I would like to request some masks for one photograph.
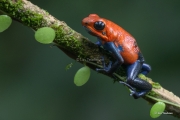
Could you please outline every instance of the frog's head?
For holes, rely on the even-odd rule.
[[[96,36],[102,40],[108,41],[107,33],[106,24],[107,20],[103,18],[101,18],[96,14],[90,14],[90,15],[82,20],[82,24],[85,29],[86,29],[88,33],[94,36]]]

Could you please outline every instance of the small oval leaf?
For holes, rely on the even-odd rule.
[[[39,29],[35,32],[35,39],[39,42],[45,44],[47,44],[52,43],[55,37],[55,33],[54,29],[53,29],[49,27],[43,27]]]
[[[81,86],[85,84],[88,80],[90,76],[90,68],[86,66],[85,66],[81,68],[76,72],[76,73],[74,77],[74,84],[77,86]]]
[[[150,115],[152,118],[156,118],[163,114],[164,110],[165,110],[165,106],[166,106],[164,102],[158,102],[156,103],[155,103],[152,107],[150,111]]]
[[[11,25],[12,21],[11,17],[10,17],[6,15],[0,15],[0,32],[3,32],[5,30]]]
[[[73,63],[71,63],[67,65],[65,69],[65,70],[69,70],[73,65]]]

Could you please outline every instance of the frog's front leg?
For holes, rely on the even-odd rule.
[[[98,47],[102,46],[101,42],[99,40],[95,43]]]
[[[118,46],[117,48],[113,42],[107,42],[102,45],[104,49],[105,49],[111,52],[114,56],[116,60],[115,63],[112,64],[112,60],[109,64],[107,68],[105,65],[104,63],[104,65],[102,69],[95,69],[98,71],[105,72],[109,74],[111,74],[116,71],[116,69],[120,67],[124,62],[124,61],[120,53],[120,49],[119,51]],[[102,62],[105,63],[104,61],[102,58]]]
[[[144,70],[142,71],[143,66],[144,67],[147,68],[147,66],[143,63],[138,60],[136,62],[132,64],[127,66],[127,79],[126,83],[135,88],[137,89],[135,90],[131,90],[131,95],[136,99],[143,96],[147,93],[152,89],[152,85],[146,81],[141,79],[136,76],[141,72],[146,71]],[[148,65],[149,68],[145,70],[148,72],[149,72],[150,68]],[[136,91],[137,90],[139,91]]]

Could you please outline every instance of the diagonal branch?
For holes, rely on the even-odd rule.
[[[14,20],[19,22],[33,29],[34,30],[36,30],[42,27],[49,27],[53,28],[56,32],[56,37],[54,41],[53,41],[57,47],[70,57],[76,60],[81,63],[84,63],[92,69],[94,70],[98,67],[102,66],[101,60],[101,56],[105,57],[106,64],[107,63],[111,60],[114,60],[111,54],[106,51],[103,49],[98,47],[93,43],[79,33],[70,28],[65,22],[58,20],[47,12],[45,10],[41,9],[37,6],[26,0],[0,0],[0,11],[1,15],[3,13],[8,15],[12,17],[13,19]],[[166,105],[166,110],[169,114],[177,117],[180,118],[180,98],[175,95],[171,92],[167,90],[162,87],[157,83],[153,82],[151,79],[141,75],[138,76],[144,80],[146,80],[153,85],[153,88],[151,92],[143,98],[149,102],[149,103],[153,104],[158,101],[163,101]],[[123,81],[125,81],[126,77],[126,73],[124,69],[125,68],[120,67],[114,75]],[[103,74],[112,77],[112,75],[108,75],[105,73],[101,73]]]

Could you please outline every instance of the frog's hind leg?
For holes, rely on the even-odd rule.
[[[143,75],[147,75],[151,70],[151,69],[150,65],[149,65],[145,63],[143,63],[142,68],[140,73],[145,74]]]
[[[127,84],[128,84],[133,87],[137,89],[133,91],[132,89],[131,91],[131,95],[136,99],[143,96],[147,93],[152,89],[152,85],[146,81],[139,78],[136,76],[143,70],[141,69],[145,69],[142,67],[145,67],[146,69],[147,66],[143,66],[143,63],[138,60],[136,62],[132,64],[127,66],[127,82],[126,80]]]

